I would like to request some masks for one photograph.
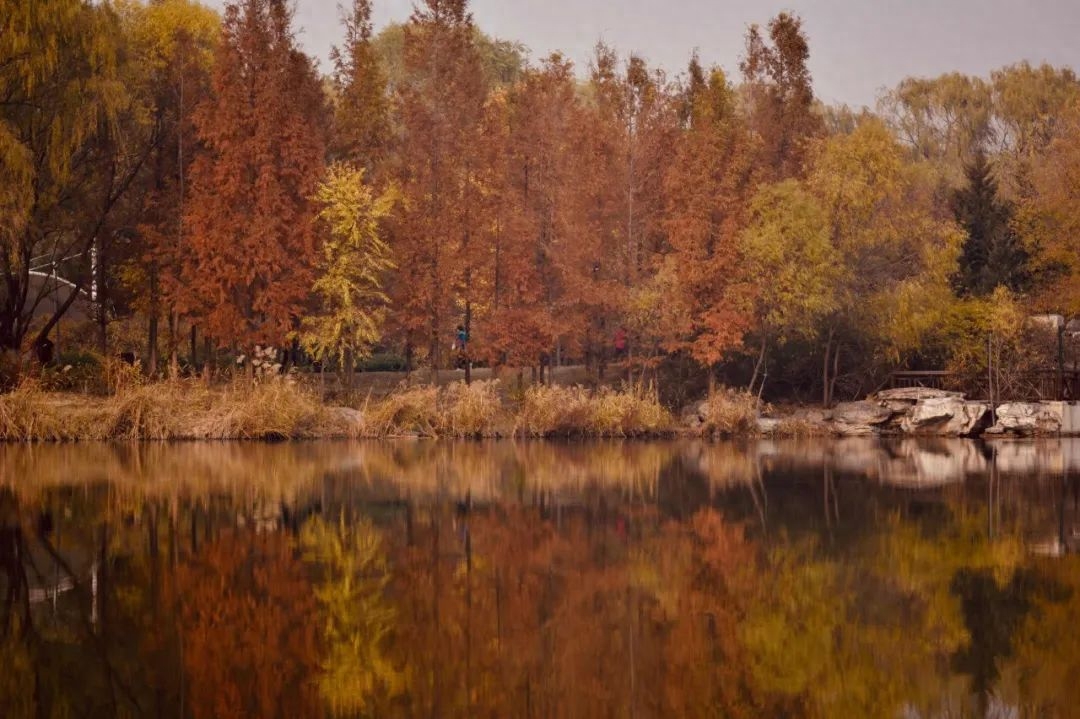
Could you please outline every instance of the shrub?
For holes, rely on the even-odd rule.
[[[455,382],[441,389],[439,393],[437,418],[439,434],[447,436],[464,437],[495,436],[503,412],[501,400],[497,391],[498,381],[477,381],[468,385],[462,382]]]
[[[58,413],[47,402],[48,397],[35,382],[25,381],[8,394],[0,395],[0,439],[7,441],[27,441],[58,440],[66,438]]]
[[[670,414],[651,397],[639,390],[617,391],[606,388],[590,391],[580,386],[569,387],[553,386],[533,386],[526,390],[518,410],[515,433],[526,436],[540,437],[557,436],[584,436],[621,437],[670,432],[672,424]]]
[[[700,411],[703,420],[702,429],[703,433],[727,436],[746,435],[756,433],[759,410],[758,399],[750,392],[725,388],[720,388],[705,400]]]
[[[320,436],[328,421],[325,408],[309,393],[289,382],[276,380],[261,382],[254,386],[241,385],[217,397],[206,413],[194,423],[194,435],[201,438],[218,439],[254,439],[277,440]]]
[[[366,402],[363,408],[364,423],[363,434],[370,437],[379,437],[409,434],[418,434],[422,436],[436,436],[439,425],[438,414],[438,388],[432,386],[410,387],[403,385],[381,400],[374,402]]]

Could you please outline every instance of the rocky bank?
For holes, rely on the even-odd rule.
[[[786,417],[763,417],[758,425],[763,434],[770,434],[790,418],[798,421],[815,433],[831,434],[848,437],[884,436],[1005,437],[1058,436],[1080,435],[1080,404],[1054,401],[1003,403],[992,409],[988,402],[966,399],[962,393],[923,388],[900,388],[880,392],[862,401],[842,403],[826,411],[799,410]]]

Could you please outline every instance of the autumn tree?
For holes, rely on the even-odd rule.
[[[186,238],[184,219],[187,176],[199,148],[192,119],[195,107],[209,95],[211,70],[220,24],[219,15],[203,6],[186,0],[171,0],[146,5],[135,2],[119,5],[134,76],[129,80],[142,99],[148,123],[155,129],[156,141],[138,185],[139,200],[131,209],[132,235],[137,239],[131,253],[122,259],[121,270],[124,288],[133,295],[132,308],[147,316],[147,371],[154,375],[159,365],[159,325],[162,314],[168,318],[167,350],[175,369],[179,342],[179,318],[175,308],[175,298],[182,294],[181,270]]]
[[[385,74],[373,43],[370,0],[354,0],[350,9],[342,18],[345,32],[344,46],[332,49],[334,122],[332,147],[336,156],[366,169],[370,175],[387,150],[390,130],[389,117],[389,103]]]
[[[798,16],[782,13],[768,22],[768,40],[758,25],[751,25],[746,36],[746,54],[740,65],[747,93],[750,129],[760,138],[758,161],[763,167],[765,178],[773,181],[801,175],[810,140],[820,135],[823,128],[821,118],[815,113],[812,80],[808,65],[810,53],[808,41]]]
[[[754,221],[749,228],[751,246],[765,253],[765,266],[793,290],[818,288],[820,294],[795,301],[772,295],[786,304],[772,308],[776,321],[786,312],[793,319],[817,319],[811,333],[821,348],[821,382],[824,404],[832,404],[845,347],[859,346],[858,357],[897,363],[900,352],[916,346],[949,309],[948,279],[953,272],[962,232],[936,211],[934,186],[918,170],[903,163],[903,150],[881,122],[864,122],[850,135],[833,137],[814,148],[805,181],[762,189],[755,201]],[[817,284],[814,278],[786,265],[812,259],[820,268],[832,263],[828,284]],[[798,251],[776,250],[793,242]],[[766,289],[766,294],[784,291],[784,286]]]
[[[576,217],[574,191],[578,177],[572,139],[580,128],[581,110],[571,63],[555,54],[535,68],[530,68],[511,89],[493,91],[486,108],[480,160],[485,173],[481,185],[486,218],[483,310],[477,315],[478,350],[493,360],[522,366],[534,364],[542,354],[554,352],[563,334],[578,320],[573,308],[566,305],[565,262],[586,239],[574,232]]]
[[[71,306],[88,295],[98,268],[93,261],[96,246],[112,237],[116,207],[146,162],[153,139],[138,123],[131,98],[121,79],[119,22],[109,8],[73,0],[52,0],[32,3],[6,2],[0,8],[0,116],[0,210],[3,214],[0,235],[0,351],[20,353],[30,332],[34,344],[46,338]]]
[[[691,67],[688,121],[675,146],[675,159],[667,176],[665,188],[668,201],[666,226],[671,252],[666,259],[676,270],[677,301],[683,315],[681,326],[669,340],[669,349],[686,349],[692,358],[712,371],[729,349],[739,346],[748,327],[752,289],[745,280],[738,236],[746,220],[747,203],[751,194],[753,145],[737,110],[735,95],[722,71],[713,68],[704,79],[695,59]]]
[[[480,245],[477,210],[475,146],[486,89],[481,64],[475,47],[473,22],[465,0],[427,0],[415,9],[404,35],[405,82],[397,88],[401,138],[397,168],[404,197],[401,214],[394,228],[399,268],[392,294],[400,328],[410,348],[427,344],[428,361],[437,370],[443,363],[442,344],[450,339],[454,325],[463,324],[468,331]]]
[[[1080,159],[1080,102],[1056,119],[1056,137],[1039,156],[1032,172],[1032,192],[1018,202],[1015,227],[1020,232],[1024,246],[1030,253],[1030,268],[1036,280],[1032,293],[1040,306],[1070,313],[1080,312],[1080,297],[1078,279],[1080,275],[1080,246],[1075,238],[1080,237],[1080,214],[1077,200],[1080,196],[1080,175],[1076,172]]]
[[[191,175],[192,194],[187,217],[191,240],[184,264],[184,310],[204,324],[208,333],[221,345],[236,341],[241,347],[282,342],[297,325],[297,318],[310,291],[317,252],[313,199],[324,161],[324,103],[320,84],[310,59],[297,49],[291,26],[291,10],[285,0],[245,0],[227,7],[213,77],[213,96],[198,107],[194,120],[205,151],[194,163]]]
[[[977,154],[986,150],[993,136],[993,100],[990,85],[982,79],[955,72],[935,78],[908,78],[884,95],[880,103],[881,112],[890,123],[900,140],[911,149],[915,157],[938,164],[950,175],[956,177],[964,164],[973,160]]]
[[[843,258],[831,241],[823,208],[818,200],[797,180],[788,180],[762,189],[754,198],[748,216],[748,224],[740,237],[748,282],[753,285],[753,329],[760,346],[750,389],[759,381],[758,390],[763,390],[768,368],[768,353],[770,345],[781,347],[797,340],[813,340],[822,320],[838,308],[837,284],[843,267]]]
[[[392,190],[377,196],[365,179],[364,171],[346,164],[335,164],[330,167],[315,196],[319,209],[318,216],[322,237],[321,259],[316,266],[317,277],[312,288],[319,302],[319,310],[303,319],[301,338],[317,359],[334,359],[342,365],[350,387],[355,359],[366,355],[380,338],[388,299],[382,290],[386,273],[394,267],[390,248],[382,236],[381,222],[390,214],[397,193]]]

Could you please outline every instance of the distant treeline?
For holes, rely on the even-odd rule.
[[[798,17],[786,13],[748,29],[742,61],[731,72],[702,66],[695,56],[676,76],[599,43],[588,69],[577,69],[561,54],[531,60],[521,44],[490,38],[475,27],[465,0],[424,0],[406,23],[373,33],[370,1],[357,0],[343,11],[344,38],[325,77],[296,43],[290,4],[281,0],[241,0],[218,13],[191,1],[0,0],[0,348],[17,357],[55,333],[57,322],[78,302],[94,307],[95,323],[71,336],[110,352],[138,342],[150,373],[203,346],[250,354],[255,345],[299,344],[346,367],[378,347],[416,365],[447,367],[466,360],[515,366],[541,365],[556,358],[598,363],[617,353],[645,372],[673,366],[780,394],[854,395],[870,389],[892,368],[948,368],[973,382],[985,375],[988,358],[1006,368],[1041,364],[1023,336],[1026,316],[1049,311],[1070,315],[1080,304],[1077,244],[1080,233],[1080,83],[1071,69],[1021,63],[979,78],[955,74],[906,80],[882,96],[876,112],[823,105],[816,99],[807,65],[811,46]]]

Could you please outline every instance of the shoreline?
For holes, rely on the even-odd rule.
[[[135,442],[381,440],[460,439],[521,439],[571,441],[603,439],[669,440],[682,439],[787,439],[841,437],[909,438],[914,437],[955,437],[992,440],[1020,437],[1080,437],[1080,405],[1058,402],[1009,403],[996,406],[993,416],[985,403],[968,401],[954,393],[891,391],[857,402],[841,403],[829,410],[803,405],[759,408],[753,398],[729,390],[688,406],[677,415],[659,405],[652,394],[634,390],[588,389],[578,386],[533,386],[511,397],[496,381],[403,387],[378,399],[366,398],[351,405],[325,403],[310,389],[276,380],[253,384],[239,382],[210,388],[196,379],[125,386],[108,395],[45,391],[30,383],[0,397],[0,443],[131,441]]]

